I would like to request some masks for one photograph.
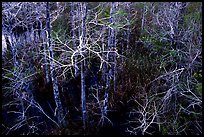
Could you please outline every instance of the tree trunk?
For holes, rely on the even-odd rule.
[[[76,50],[77,49],[76,44],[76,35],[75,28],[76,30],[75,25],[75,21],[74,6],[74,2],[71,2],[71,13],[72,19],[71,17],[72,27],[72,37],[74,50]],[[74,68],[75,78],[77,75],[78,71],[78,67],[76,63],[77,63],[77,59],[78,58],[74,57],[74,62],[75,60],[74,64]]]
[[[58,87],[58,83],[56,75],[54,63],[53,58],[54,60],[54,56],[51,40],[51,32],[50,17],[49,2],[47,2],[46,11],[47,9],[47,17],[46,21],[48,36],[48,46],[51,59],[50,64],[51,77],[53,86],[54,97],[56,106],[56,110],[57,114],[56,113],[58,120],[58,122],[60,125],[65,127],[67,125],[64,119],[64,113],[61,101]]]
[[[47,57],[48,56],[50,55],[46,55],[50,53],[47,53],[47,45],[46,40],[45,36],[46,38],[45,30],[43,30],[42,21],[40,21],[40,26],[42,41],[43,49],[44,53],[44,57],[45,71],[46,79],[46,83],[49,83],[50,81],[49,74],[49,70],[48,65],[49,63]]]
[[[86,103],[86,99],[85,82],[85,78],[84,69],[85,65],[85,61],[86,60],[82,61],[80,65],[81,67],[81,94],[82,110],[82,116],[83,124],[83,128],[85,131],[87,124],[87,116]],[[80,44],[78,44],[82,47],[80,47],[82,52],[83,51],[85,47],[85,32],[86,32],[85,28],[86,12],[86,3],[79,3],[78,6],[79,9],[78,10],[79,20],[81,20],[81,31],[79,31],[79,36]],[[80,54],[82,54],[81,59],[83,58],[83,53]]]
[[[142,13],[141,26],[141,35],[143,33],[144,27],[145,23],[144,25],[145,21],[145,15],[147,11],[146,7],[145,3],[146,4],[144,1],[143,5],[144,3],[143,9],[141,9]]]
[[[116,54],[114,51],[113,56],[114,60],[113,69],[113,77],[114,91],[113,89],[114,93],[113,95],[115,95],[116,91],[116,83],[117,85],[116,81],[117,77],[116,79],[117,69],[117,65]],[[117,48],[118,39],[117,38],[118,29],[115,29],[114,32],[114,41],[113,48],[115,52]],[[116,1],[115,6],[114,13],[119,10],[119,3],[117,2]],[[114,24],[119,22],[118,19],[119,18],[116,13],[114,16]]]
[[[102,58],[105,59],[105,52],[104,54],[105,48],[105,40],[104,42],[105,32],[106,30],[104,29],[106,29],[104,25],[102,29],[102,35],[103,33],[102,37],[102,41],[101,39],[102,43]],[[103,63],[102,68],[102,79],[105,84],[106,79],[106,75],[105,77],[106,73],[106,67],[107,67],[106,63]]]
[[[127,30],[127,54],[129,54],[130,40],[130,19],[131,21],[130,16],[130,4],[128,1],[127,6],[128,12],[127,16],[128,14],[128,20],[127,18],[128,23]]]
[[[108,95],[110,91],[109,92],[110,88],[110,82],[113,76],[114,64],[113,65],[112,63],[114,63],[114,53],[112,53],[112,50],[116,50],[114,48],[114,41],[115,35],[114,31],[115,33],[114,29],[110,28],[109,27],[108,42],[108,51],[110,51],[110,53],[108,53],[108,62],[111,62],[111,66],[112,67],[108,67],[107,65],[107,71],[109,71],[105,73],[107,73],[106,76],[106,84],[105,99],[104,110],[104,114],[107,115],[108,101],[108,99],[109,95]],[[113,23],[114,23],[113,13],[115,12],[115,2],[112,2],[110,12],[110,24]]]
[[[86,104],[86,97],[85,88],[85,84],[84,69],[84,62],[81,62],[81,94],[82,108],[82,113],[83,125],[84,131],[86,128],[87,119]]]

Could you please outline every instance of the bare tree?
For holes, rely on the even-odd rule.
[[[127,16],[127,21],[128,25],[127,28],[128,26],[127,31],[127,53],[129,51],[130,43],[130,23],[131,17],[130,19],[131,14],[130,16],[130,9],[131,11],[130,6],[130,2],[127,2],[127,7],[128,11]]]
[[[114,66],[114,55],[112,54],[115,54],[111,52],[109,53],[108,54],[108,61],[112,63],[111,67],[109,68],[107,68],[106,81],[106,85],[105,98],[104,111],[104,112],[107,116],[108,100],[110,89],[110,82],[113,76]],[[114,40],[115,36],[115,32],[113,28],[109,28],[108,39],[108,51],[112,51],[115,49],[114,45],[115,47]],[[110,18],[109,22],[110,24],[114,24],[115,22],[114,23],[115,19],[114,21],[115,18],[113,18],[113,14],[115,13],[115,4],[117,3],[112,2],[111,5],[110,14]]]
[[[88,5],[84,2],[85,3],[78,3],[78,7],[77,5],[78,11],[79,19],[81,23],[79,25],[80,30],[79,37],[79,44],[80,52],[82,59],[81,57],[82,61],[80,62],[81,76],[81,97],[82,109],[82,113],[83,127],[85,131],[87,124],[87,116],[86,103],[86,99],[85,82],[85,77],[84,70],[85,64],[85,60],[83,60],[84,54],[85,53],[83,53],[86,47],[85,39],[86,33],[85,27],[86,15],[86,10],[87,12],[86,5]]]
[[[3,2],[2,7],[2,52],[3,56],[2,61],[2,78],[3,84],[2,88],[3,100],[2,107],[4,119],[2,126],[4,131],[3,134],[11,134],[20,131],[21,134],[41,134],[44,126],[48,131],[57,128],[55,134],[60,134],[64,131],[70,130],[75,123],[79,126],[83,125],[83,133],[89,133],[90,128],[98,129],[109,124],[115,125],[114,121],[116,117],[111,118],[113,109],[129,112],[119,115],[124,119],[115,123],[117,124],[127,119],[126,128],[126,132],[135,135],[143,134],[142,135],[159,133],[175,135],[180,134],[202,134],[202,90],[202,55],[201,57],[202,49],[202,3],[180,2],[172,2],[156,3],[152,2],[136,3],[127,2],[123,3],[116,2],[100,3],[73,2],[69,3],[39,2]],[[72,116],[72,110],[80,112],[75,116],[69,121]],[[118,50],[122,55],[122,64],[119,57]],[[73,101],[74,103],[73,109],[68,109]],[[41,94],[46,95],[46,98],[41,99]],[[70,131],[64,134],[72,134]],[[13,116],[9,116],[10,112]],[[82,133],[81,130],[77,133]]]
[[[71,2],[71,16],[72,30],[72,37],[74,49],[75,51],[77,49],[76,42],[76,28],[75,21],[76,19],[75,10],[74,6],[75,8],[74,2]],[[77,60],[75,56],[75,67],[74,65],[75,78],[77,76],[78,68],[77,64],[76,63]]]
[[[55,108],[57,119],[58,117],[58,123],[62,124],[62,126],[66,126],[67,125],[64,118],[65,118],[64,112],[61,101],[60,96],[59,90],[58,83],[56,75],[54,62],[53,60],[54,56],[51,39],[51,33],[50,16],[49,2],[47,2],[46,6],[47,16],[46,23],[47,27],[48,41],[48,48],[50,55],[51,60],[50,62],[50,66],[51,76],[53,87],[54,96],[56,105],[56,110]]]

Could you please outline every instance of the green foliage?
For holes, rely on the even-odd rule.
[[[171,46],[169,45],[171,44],[158,38],[152,37],[154,36],[143,35],[141,38],[142,41],[146,43],[150,43],[154,44],[156,49],[159,49],[163,47],[164,48]]]
[[[200,121],[201,114],[187,114],[190,112],[184,112],[185,108],[192,112],[196,112],[200,113],[201,106],[197,107],[199,99],[195,98],[191,93],[195,94],[200,98],[202,95],[202,75],[199,70],[201,69],[200,61],[195,61],[188,70],[186,69],[181,73],[176,71],[182,66],[188,68],[190,58],[189,55],[194,56],[200,45],[197,35],[201,29],[202,23],[202,14],[200,11],[201,3],[189,3],[183,12],[178,17],[183,21],[179,22],[178,34],[176,30],[176,40],[184,42],[186,48],[172,49],[170,41],[163,38],[170,39],[169,31],[169,20],[162,14],[157,14],[162,8],[164,3],[151,3],[140,2],[136,3],[131,3],[131,11],[130,20],[127,21],[127,8],[120,2],[120,9],[113,14],[116,18],[116,22],[111,25],[114,29],[118,29],[116,34],[117,48],[125,56],[122,63],[120,56],[116,60],[117,67],[116,80],[116,94],[118,98],[111,98],[113,94],[114,78],[110,80],[109,108],[110,112],[106,117],[112,119],[111,114],[114,107],[125,114],[131,109],[128,108],[138,109],[139,105],[130,104],[135,94],[138,102],[142,103],[145,95],[153,101],[155,101],[155,106],[150,102],[144,111],[150,110],[146,115],[157,114],[161,128],[160,132],[165,135],[168,134],[180,134],[196,133],[197,130],[192,130],[188,123]],[[81,82],[80,75],[76,76],[73,83],[71,76],[73,69],[68,67],[63,67],[67,64],[70,64],[72,52],[63,44],[66,43],[71,49],[73,45],[72,33],[71,28],[70,4],[67,4],[67,9],[62,13],[58,17],[52,24],[51,32],[53,44],[54,59],[64,65],[58,64],[56,71],[56,76],[59,81],[60,97],[62,100],[63,107],[69,111],[69,118],[65,118],[70,124],[65,134],[83,134],[80,121],[81,114],[80,107],[80,90]],[[104,99],[104,93],[107,87],[105,82],[101,77],[103,71],[92,72],[99,67],[101,62],[93,59],[99,55],[87,50],[83,52],[84,57],[80,56],[81,51],[77,51],[75,55],[77,63],[82,59],[86,59],[85,70],[85,77],[91,77],[86,80],[86,85],[87,109],[90,122],[88,126],[92,126],[95,134],[99,129],[96,125],[102,120],[99,114],[102,112],[99,107]],[[18,78],[29,79],[25,81],[31,81],[30,77],[33,73],[33,68],[42,78],[42,84],[45,78],[44,64],[44,55],[35,51],[35,47],[39,47],[40,42],[23,46],[17,46],[17,59],[20,65],[16,68],[13,67],[12,54],[3,61],[3,77],[3,87],[3,91],[7,91],[7,83],[11,83],[7,78],[15,78],[12,73],[16,70]],[[104,35],[102,35],[102,24],[110,25],[109,17],[110,17],[110,7],[111,3],[106,4],[96,3],[87,3],[87,17],[85,25],[86,27],[86,35],[85,39],[89,48],[101,54],[102,53],[101,44],[103,41],[106,51],[109,35],[109,28],[105,27]],[[127,35],[127,25],[130,25],[130,50],[126,53]],[[76,30],[77,36],[76,41],[77,47],[79,43],[78,34],[78,28],[82,24],[76,19]],[[48,88],[44,90],[45,85],[41,84],[44,86],[42,91],[47,95],[53,95],[53,89]],[[141,19],[145,10],[146,7],[144,29],[141,31]],[[98,82],[94,86],[90,84],[96,75]],[[35,62],[31,72],[30,68],[31,58]],[[4,95],[2,100],[11,101],[9,96]],[[119,101],[125,109],[114,106]],[[142,40],[144,44],[134,45],[137,40]],[[39,96],[41,92],[36,86],[34,90]],[[46,100],[46,96],[42,96],[44,101],[53,102],[54,97],[50,100]],[[109,51],[105,52],[104,60],[109,61],[107,56]],[[98,20],[98,26],[88,22]],[[41,81],[36,78],[36,84],[40,87]],[[53,13],[56,8],[56,3],[52,3]],[[158,15],[158,20],[162,22],[160,26],[156,20],[156,15]],[[92,94],[98,95],[98,102],[95,97],[91,98]],[[134,122],[141,118],[134,115]],[[76,99],[75,103],[71,98],[72,94]],[[192,39],[188,37],[188,33],[193,35]],[[9,131],[13,126],[11,123],[11,127],[6,127]],[[9,125],[10,123],[4,122],[3,125]],[[194,99],[196,99],[196,103],[190,101]],[[53,116],[50,110],[49,116]],[[114,123],[115,118],[112,124],[117,124],[120,122]],[[140,124],[138,121],[134,126]],[[170,10],[167,5],[166,10]],[[104,36],[104,41],[100,36]],[[109,71],[102,68],[100,70]],[[188,105],[193,104],[193,108]],[[151,120],[147,118],[147,123]],[[122,120],[127,121],[126,117]],[[152,129],[154,132],[157,128]],[[185,92],[190,90],[193,92]],[[67,96],[70,92],[71,96]],[[17,117],[20,113],[13,117]],[[45,120],[45,128],[47,123]],[[57,132],[54,134],[62,134]],[[188,49],[191,45],[191,50]],[[151,129],[151,124],[148,128]]]
[[[168,131],[167,127],[163,126],[161,128],[162,135],[167,135]]]
[[[155,58],[151,58],[147,55],[143,55],[145,54],[141,52],[136,49],[134,50],[138,52],[136,52],[128,56],[128,59],[126,63],[126,70],[131,78],[134,82],[132,84],[133,88],[135,84],[135,86],[143,86],[149,82],[152,78],[153,77],[158,73],[159,68],[158,64],[155,64],[156,59]]]
[[[196,86],[196,93],[201,96],[202,96],[202,83],[197,83]]]
[[[202,74],[198,73],[194,73],[193,76],[195,78],[202,78]]]
[[[195,22],[198,23],[202,23],[202,12],[199,11],[200,7],[200,5],[203,3],[196,2],[194,3],[189,4],[187,8],[186,7],[186,12],[184,16],[183,15],[184,22],[183,24],[184,28],[190,29],[188,28],[189,26],[189,21],[193,21],[195,24]]]
[[[202,18],[202,14],[199,12],[192,12],[194,13],[190,13],[186,15],[184,15],[184,25],[183,23],[184,28],[190,27],[189,26],[189,20],[194,21],[196,22],[201,20]]]
[[[105,8],[104,13],[104,17],[106,18],[110,17],[110,10],[107,8]]]
[[[135,4],[135,8],[138,9],[143,9],[145,5],[145,3],[143,2],[138,2]]]
[[[8,73],[7,72],[5,76],[9,78],[13,77],[13,73],[11,72]]]
[[[68,21],[66,20],[70,19],[68,15],[65,13],[61,13],[62,15],[57,18],[52,24],[52,30],[51,34],[53,38],[54,37],[56,36],[55,33],[59,35],[60,37],[62,36],[66,37],[64,36],[71,34],[67,32],[69,32]]]
[[[141,36],[143,37],[141,38],[143,42],[151,42],[153,40],[152,37],[150,37],[146,35],[143,35],[145,36]]]
[[[25,76],[28,76],[32,74],[32,71],[29,69],[28,68],[25,72]]]
[[[127,16],[127,12],[125,10],[121,9],[117,11],[116,14],[116,15],[123,16]]]
[[[174,50],[170,50],[170,55],[173,57],[177,56],[177,51],[173,49]]]
[[[116,22],[116,23],[109,25],[114,29],[118,29],[122,28],[124,24],[121,23],[123,22]]]

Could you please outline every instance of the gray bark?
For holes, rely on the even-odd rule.
[[[144,1],[144,5],[143,9],[140,10],[142,10],[142,14],[141,27],[141,34],[143,32],[145,20],[145,15],[147,11],[146,6]]]
[[[77,10],[78,24],[82,23],[80,22],[81,20],[81,16],[80,3],[77,3]],[[81,34],[80,33],[81,29],[82,28],[78,27],[78,36],[79,38]]]
[[[105,33],[106,30],[104,29],[106,29],[105,26],[103,26],[102,31],[102,33],[104,33],[102,36],[102,41],[101,39],[102,43],[102,52],[103,50],[102,54],[102,58],[105,59],[105,53],[104,55],[105,47],[105,43],[104,39],[105,35],[104,37]],[[105,75],[106,71],[106,66],[107,68],[106,63],[103,63],[102,70],[102,79],[104,83],[106,80],[106,75],[105,77],[106,73]]]
[[[44,57],[45,71],[46,79],[46,83],[49,83],[50,82],[49,75],[49,70],[48,66],[49,62],[47,58],[47,53],[48,55],[47,50],[47,46],[45,38],[46,34],[45,35],[45,30],[43,30],[42,22],[40,20],[40,27],[42,40],[42,44],[44,49],[43,52],[44,50]]]
[[[47,13],[47,17],[46,21],[48,36],[48,46],[51,59],[50,64],[51,77],[53,86],[54,97],[57,111],[57,114],[58,122],[60,125],[65,127],[67,125],[64,119],[63,120],[64,116],[64,113],[61,101],[59,92],[58,83],[55,70],[54,61],[52,60],[54,57],[54,56],[51,40],[51,33],[50,16],[49,3],[48,1],[46,7]]]
[[[85,60],[80,63],[81,71],[81,95],[82,111],[82,118],[84,131],[86,129],[87,125],[87,116],[86,103],[86,99],[85,82],[85,75],[84,71],[85,65]],[[85,47],[85,32],[86,32],[85,28],[86,12],[86,4],[85,2],[83,3],[79,3],[77,8],[79,9],[77,10],[79,19],[81,21],[80,26],[81,24],[79,31],[79,39],[81,43],[82,48],[81,50],[83,51]],[[82,55],[82,59],[83,57],[83,53],[81,53]]]
[[[15,81],[19,81],[19,79],[23,79],[21,77],[21,75],[19,71],[19,61],[17,59],[17,44],[15,36],[13,32],[12,33],[12,28],[14,24],[9,23],[9,26],[8,31],[9,37],[8,39],[11,46],[12,55],[13,59],[14,75],[14,79]],[[25,110],[23,100],[20,96],[22,95],[22,90],[19,90],[19,86],[20,87],[18,82],[16,82],[13,91],[14,89],[15,94],[19,97],[20,97],[19,99],[22,113],[23,115],[22,114],[23,118],[22,116],[23,120],[25,118],[24,111]],[[12,19],[11,17],[9,21],[9,22],[13,22],[11,21]]]
[[[112,78],[114,73],[113,74],[114,68],[114,64],[111,64],[111,67],[108,68],[107,66],[107,71],[108,71],[106,75],[106,84],[105,99],[104,110],[104,114],[107,115],[108,103],[108,99],[109,95],[108,95],[110,91],[109,92],[110,88],[110,82]],[[115,47],[113,46],[115,46],[114,41],[115,37],[115,33],[114,29],[110,28],[109,27],[108,42],[108,51],[110,51],[114,50]],[[111,5],[110,14],[110,18],[109,22],[110,24],[115,22],[114,21],[113,15],[115,11],[114,8],[115,10],[115,2],[112,2]],[[108,61],[112,63],[114,62],[114,53],[110,52],[109,54],[108,52]]]
[[[112,95],[115,95],[116,91],[116,81],[117,77],[116,79],[117,70],[117,66],[116,53],[113,53],[114,62],[113,67],[113,78],[114,90],[114,94]],[[115,29],[114,32],[114,43],[113,46],[115,51],[117,48],[118,39],[117,38],[117,32],[118,34],[117,29]],[[114,12],[118,11],[119,9],[119,3],[117,2],[116,1],[115,6]],[[119,22],[118,19],[117,15],[115,13],[114,17],[114,21],[112,22],[116,23]]]
[[[84,129],[86,128],[87,120],[86,104],[85,89],[85,81],[83,69],[83,65],[85,65],[85,59],[83,63],[82,61],[81,68],[81,75],[82,91],[82,100],[83,98],[82,102],[82,106],[83,118],[83,125]],[[81,33],[82,31],[81,37],[82,35],[82,46],[85,47],[85,27],[86,11],[86,3],[83,3],[83,5],[81,5],[82,10],[83,8],[82,12],[82,16],[83,14],[82,19],[82,29]]]
[[[10,42],[12,50],[13,60],[14,68],[16,69],[14,69],[15,71],[18,66],[18,63],[16,57],[17,52],[15,43],[14,42],[14,38],[15,40],[13,33],[12,35],[12,31],[10,37],[11,38]]]
[[[7,49],[6,38],[2,32],[2,57],[4,57],[5,52],[6,54]]]
[[[82,115],[83,125],[84,131],[86,129],[87,119],[86,104],[86,99],[85,95],[86,97],[85,88],[85,84],[84,69],[84,64],[82,61],[81,66],[81,94],[82,108]]]
[[[182,25],[184,21],[184,15],[186,3],[184,2],[179,3],[178,1],[177,6],[177,15],[178,13],[177,18],[179,18],[175,20],[177,20],[175,28],[175,36],[174,37],[175,41],[178,41],[180,38],[180,33],[179,35],[180,30],[181,30],[183,29],[179,26],[183,26]]]
[[[128,1],[127,6],[128,12],[127,16],[128,14],[128,20],[127,18],[128,23],[127,30],[127,55],[129,53],[130,41],[130,19],[131,21],[130,16],[130,4]]]
[[[75,51],[77,49],[76,44],[76,35],[75,28],[76,30],[75,25],[75,21],[74,6],[74,2],[71,2],[71,13],[72,19],[71,17],[72,27],[72,37],[74,49]],[[77,62],[77,58],[75,57],[74,56],[74,61],[75,61],[74,65],[74,69],[75,77],[77,76],[78,71],[78,67],[76,63]]]

